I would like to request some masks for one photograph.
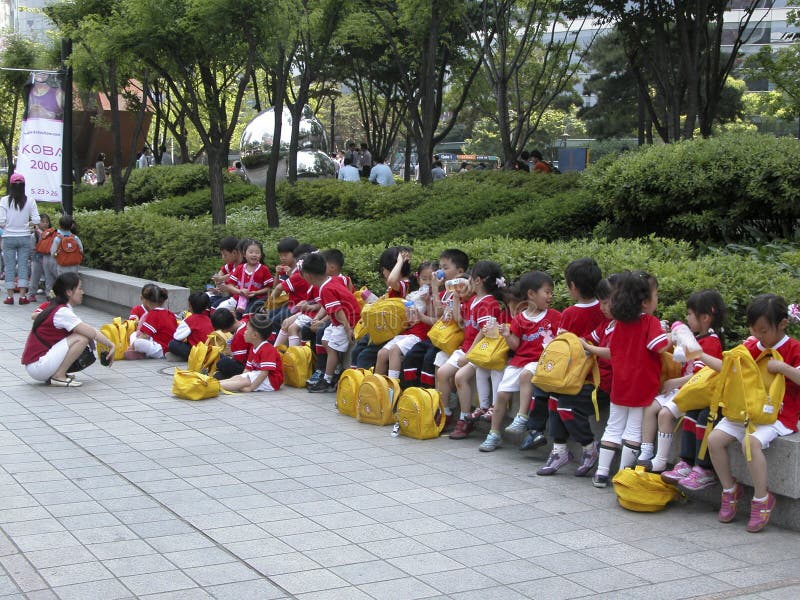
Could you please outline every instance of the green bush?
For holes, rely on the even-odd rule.
[[[624,154],[614,161],[603,161],[588,171],[586,182],[597,202],[610,213],[611,232],[621,235],[636,236],[652,233],[685,239],[711,241],[735,241],[757,233],[771,237],[792,238],[800,212],[800,171],[796,168],[800,158],[800,143],[791,138],[778,138],[750,133],[729,133],[716,137],[655,146]]]
[[[154,202],[147,205],[146,212],[179,218],[190,218],[210,214],[211,210],[210,194],[208,189],[201,189],[178,196]],[[224,200],[226,206],[246,202],[253,204],[263,199],[263,192],[260,188],[240,181],[229,183],[224,186]]]

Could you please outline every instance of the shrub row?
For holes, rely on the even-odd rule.
[[[598,202],[610,215],[610,234],[637,236],[649,233],[710,242],[733,241],[755,234],[784,238],[792,238],[800,213],[800,172],[797,168],[800,158],[800,143],[793,139],[738,132],[710,138],[649,147],[625,154],[615,160],[603,161],[587,172],[585,182]]]

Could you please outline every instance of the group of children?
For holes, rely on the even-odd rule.
[[[219,360],[217,375],[226,390],[266,391],[280,388],[283,370],[277,346],[311,343],[317,354],[317,367],[307,384],[308,392],[333,392],[343,365],[348,362],[412,385],[435,387],[443,400],[453,440],[468,438],[478,421],[490,422],[490,431],[478,449],[488,453],[503,445],[503,423],[512,397],[519,392],[519,410],[504,432],[523,435],[521,450],[532,449],[553,441],[552,449],[537,475],[552,476],[573,459],[567,446],[570,438],[582,447],[575,476],[590,476],[595,487],[607,487],[617,454],[620,470],[638,464],[689,491],[713,485],[718,477],[723,489],[719,520],[732,521],[743,490],[731,475],[726,446],[735,441],[745,443],[745,425],[722,418],[708,437],[709,458],[699,458],[698,448],[705,433],[707,411],[681,412],[674,401],[675,394],[690,377],[705,366],[721,369],[726,306],[719,292],[699,290],[688,297],[686,322],[703,352],[683,365],[679,377],[662,378],[662,353],[673,348],[666,326],[654,316],[658,302],[657,278],[640,270],[603,277],[594,258],[572,260],[563,273],[573,304],[560,312],[553,309],[553,279],[546,273],[532,270],[508,286],[498,263],[482,260],[470,266],[466,253],[453,248],[443,251],[436,262],[422,262],[415,273],[411,273],[411,248],[386,248],[378,262],[386,288],[384,297],[405,299],[408,308],[406,328],[384,344],[373,344],[368,337],[353,340],[366,294],[354,293],[351,280],[341,272],[345,259],[338,250],[319,251],[290,237],[278,242],[279,263],[273,277],[258,241],[227,238],[220,243],[224,264],[213,277],[214,285],[190,296],[190,315],[179,324],[165,307],[166,292],[151,283],[142,292],[142,304],[130,312],[139,322],[126,358],[161,358],[169,351],[184,359],[192,346],[216,330],[230,335],[229,354]],[[784,361],[770,360],[768,370],[786,377],[786,393],[777,423],[758,426],[749,441],[752,458],[748,463],[755,489],[748,531],[760,531],[767,523],[776,499],[767,489],[767,467],[763,452],[774,438],[796,431],[800,408],[800,344],[785,334],[789,316],[785,300],[766,293],[753,299],[746,313],[752,336],[744,343],[755,358],[766,348],[779,349]],[[565,331],[579,337],[586,353],[596,354],[600,375],[597,401],[610,409],[606,428],[598,441],[592,429],[594,384],[588,379],[576,395],[544,392],[531,383],[546,344]],[[484,338],[503,338],[511,352],[505,368],[492,370],[471,364],[468,352]],[[433,345],[427,334],[436,322],[455,323],[463,333],[463,343],[449,354]],[[679,462],[668,471],[676,420],[682,418]]]

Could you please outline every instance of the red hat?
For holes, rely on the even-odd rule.
[[[23,175],[19,173],[13,173],[9,179],[9,183],[13,184],[16,183],[25,183],[25,180]]]

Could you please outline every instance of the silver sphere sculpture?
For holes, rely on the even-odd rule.
[[[334,177],[336,173],[336,163],[328,154],[328,143],[325,128],[315,116],[307,104],[303,109],[299,127],[297,162],[298,178],[319,178]],[[274,141],[273,137],[275,113],[274,108],[268,108],[252,119],[245,128],[240,141],[240,155],[242,164],[249,181],[262,187],[266,186],[268,164]],[[288,158],[291,135],[292,116],[285,106],[282,113],[282,124],[279,154],[281,158],[276,177],[277,181],[285,180],[288,175]]]

